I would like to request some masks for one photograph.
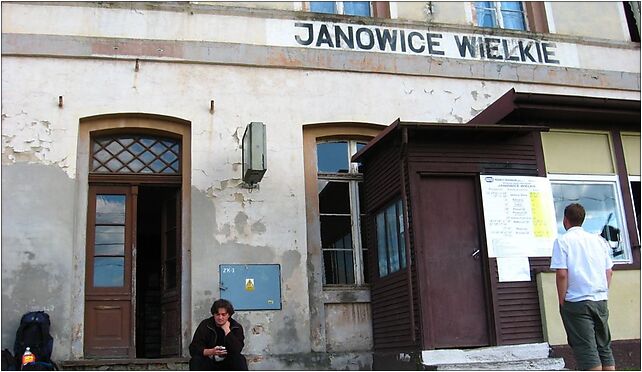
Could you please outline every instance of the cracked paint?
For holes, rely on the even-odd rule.
[[[69,155],[65,153],[58,153],[62,148],[54,149],[53,145],[56,141],[53,134],[52,123],[47,120],[15,121],[18,117],[27,115],[23,110],[21,112],[13,116],[6,113],[2,113],[2,144],[3,148],[2,155],[2,164],[31,163],[54,164],[61,168],[65,169],[69,169]]]
[[[220,186],[219,190],[223,190],[229,188],[235,188],[241,185],[242,184],[242,180],[238,178],[232,178],[234,179],[229,179],[221,181],[220,182]]]
[[[44,160],[44,153],[50,150],[52,141],[51,136],[51,122],[44,120],[34,120],[29,122],[18,122],[11,125],[7,123],[3,124],[3,158],[6,157],[12,163],[23,161],[31,162]]]
[[[234,140],[238,147],[239,146],[241,145],[241,138],[239,135],[239,131],[241,130],[245,130],[242,128],[237,128],[232,135],[233,140]]]
[[[234,198],[235,202],[236,202],[240,203],[244,208],[245,204],[245,198],[243,194],[238,192],[236,193],[234,193]]]

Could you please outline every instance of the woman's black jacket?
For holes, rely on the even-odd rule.
[[[197,328],[195,332],[191,343],[189,347],[190,355],[193,356],[203,356],[203,350],[207,348],[212,348],[217,345],[225,345],[228,354],[240,354],[244,346],[244,334],[242,326],[238,322],[231,318],[229,318],[230,326],[230,331],[224,338],[223,342],[217,342],[217,334],[215,330],[216,325],[213,316],[202,321]]]

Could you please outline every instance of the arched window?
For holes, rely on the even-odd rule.
[[[361,200],[361,187],[363,179],[358,164],[350,162],[350,157],[366,145],[365,141],[345,140],[318,141],[316,148],[317,156],[317,180],[319,204],[321,247],[323,253],[324,285],[351,284],[361,285],[368,281],[367,247],[363,247],[362,231],[360,222],[364,212]]]
[[[179,140],[172,138],[148,135],[116,134],[118,135],[103,135],[92,138],[91,147],[91,160],[90,173],[115,173],[124,174],[131,173],[177,175],[181,173],[181,148]]]

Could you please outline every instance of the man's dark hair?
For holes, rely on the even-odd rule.
[[[213,304],[211,308],[211,314],[213,315],[217,313],[219,308],[224,308],[230,316],[234,314],[234,309],[232,305],[228,300],[224,299],[217,299]]]
[[[564,215],[568,221],[572,226],[581,226],[584,221],[585,217],[585,209],[581,204],[577,203],[567,205],[564,211]]]

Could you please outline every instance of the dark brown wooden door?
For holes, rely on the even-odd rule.
[[[488,315],[483,260],[485,256],[481,250],[478,214],[477,186],[475,177],[439,176],[424,176],[420,182],[420,208],[422,215],[422,225],[418,229],[423,241],[422,254],[426,265],[428,293],[422,294],[422,305],[428,308],[429,319],[424,324],[424,336],[434,348],[486,346],[490,344]]]
[[[181,250],[180,223],[180,200],[179,196],[180,190],[174,190],[163,202],[161,228],[161,272],[161,357],[179,356],[180,346],[181,322],[180,314],[181,260],[180,254]]]
[[[134,351],[131,334],[132,330],[132,252],[134,224],[135,187],[125,186],[89,186],[87,238],[85,314],[85,357],[133,357]]]

